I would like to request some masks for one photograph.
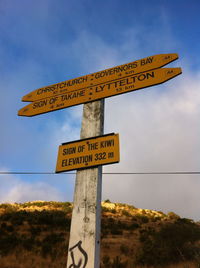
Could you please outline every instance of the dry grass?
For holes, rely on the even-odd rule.
[[[66,225],[62,226],[58,223],[51,226],[52,222],[47,223],[27,221],[34,218],[34,211],[48,216],[48,212],[54,216],[59,216],[60,211],[64,211],[64,217],[69,220],[71,217],[71,211],[72,205],[66,204],[64,208],[63,203],[51,202],[52,203],[38,201],[36,202],[30,202],[23,204],[14,204],[11,206],[10,204],[0,207],[0,214],[2,215],[8,211],[13,212],[24,210],[28,213],[23,215],[23,221],[17,225],[15,221],[5,222],[9,226],[13,225],[13,233],[17,237],[34,238],[33,241],[34,244],[33,249],[26,250],[21,244],[7,255],[5,256],[0,256],[0,268],[66,268],[67,254],[67,246],[69,237],[69,233],[66,228]],[[159,230],[160,226],[172,222],[178,218],[178,215],[172,213],[168,215],[161,212],[152,211],[144,209],[137,209],[131,206],[124,204],[103,203],[102,218],[105,223],[102,229],[106,232],[102,234],[101,249],[101,260],[105,256],[109,256],[111,263],[118,256],[120,256],[121,261],[124,262],[128,261],[129,263],[125,268],[200,268],[200,265],[194,262],[184,262],[177,264],[157,267],[149,266],[135,266],[133,263],[136,252],[141,243],[140,238],[140,231],[150,229]],[[48,247],[49,240],[45,242],[47,236],[55,234],[65,238],[65,242],[51,244],[52,250],[50,254],[48,248],[45,250],[46,254],[43,254],[43,248],[44,242]],[[112,233],[114,229],[122,232],[117,234]],[[11,231],[5,229],[5,233],[11,234]],[[102,265],[102,268],[112,268],[108,266]],[[36,230],[42,229],[38,233],[32,231]],[[119,221],[122,226],[117,228]],[[139,227],[133,227],[133,224],[137,224]],[[41,241],[41,246],[36,243]],[[116,268],[120,267],[124,267],[126,266],[116,266]],[[29,214],[29,218],[25,217]],[[132,230],[128,227],[132,226]],[[3,222],[0,222],[0,227]],[[2,245],[0,245],[0,251],[1,249]],[[58,218],[58,220],[63,218]]]
[[[23,253],[16,256],[15,254],[0,258],[0,268],[46,268],[66,268],[66,258],[59,259],[52,261],[52,259],[50,257],[42,258],[40,256],[34,255],[30,252],[27,252],[23,251]]]
[[[197,264],[193,262],[181,262],[183,263],[175,264],[171,264],[171,265],[156,267],[159,268],[199,268],[200,266]],[[156,268],[152,266],[135,266],[133,267],[129,267],[132,268]]]

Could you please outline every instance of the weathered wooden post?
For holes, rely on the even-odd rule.
[[[82,268],[86,267],[91,268],[98,268],[100,264],[100,240],[101,206],[102,176],[102,166],[77,171],[74,198],[74,204],[71,225],[70,237],[67,264],[67,268],[73,268],[78,267]],[[80,138],[82,139],[96,136],[103,135],[104,123],[104,100],[97,101],[88,103],[83,105],[83,113],[81,133]]]

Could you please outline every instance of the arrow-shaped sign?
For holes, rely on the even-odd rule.
[[[89,102],[121,94],[140,89],[151,86],[160,84],[169,80],[178,75],[182,73],[181,68],[162,68],[150,71],[149,71],[135,75],[116,80],[86,88],[76,90],[63,94],[52,97],[47,98],[33,102],[23,108],[19,110],[18,115],[23,116],[32,116],[49,112],[80,104]]]
[[[143,72],[150,70],[156,69],[162,67],[171,62],[179,58],[177,53],[173,53],[171,54],[161,54],[152,56],[135,61],[108,69],[91,74],[61,82],[59,83],[37,89],[26,95],[22,99],[22,101],[35,101],[54,96],[67,93],[74,90],[81,89],[108,82],[121,78],[123,78]]]

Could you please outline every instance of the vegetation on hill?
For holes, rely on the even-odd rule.
[[[161,212],[143,209],[139,209],[125,204],[112,203],[107,199],[102,205],[101,255],[101,268],[110,268],[163,267],[180,267],[189,268],[200,267],[200,225],[188,219],[182,218],[172,212],[165,214]],[[28,267],[35,268],[43,268],[66,267],[67,251],[68,244],[72,209],[72,204],[68,202],[49,202],[37,201],[20,204],[0,204],[0,268],[24,268]]]

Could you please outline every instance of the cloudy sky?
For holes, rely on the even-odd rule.
[[[16,112],[26,104],[21,102],[21,98],[32,90],[55,83],[150,56],[163,53],[179,53],[179,59],[166,67],[181,67],[184,73],[164,84],[106,99],[105,116],[105,133],[115,132],[120,134],[121,162],[117,164],[104,167],[104,172],[187,172],[200,171],[199,163],[200,157],[200,56],[200,37],[199,16],[200,2],[196,0],[187,1],[183,0],[154,0],[150,1],[116,0],[97,1],[87,0],[41,0],[19,0],[0,0],[0,112],[0,172],[54,172],[56,163],[58,146],[62,143],[79,139],[83,104],[73,107],[33,117],[18,117]],[[166,212],[172,211],[184,217],[200,220],[200,175],[103,175],[103,199],[131,204],[137,207],[159,210]],[[0,174],[0,202],[22,202],[34,200],[46,200],[73,201],[75,175],[65,174],[50,175]]]

